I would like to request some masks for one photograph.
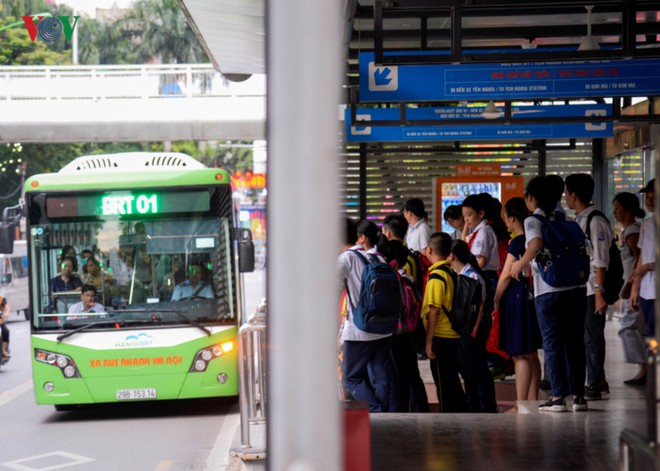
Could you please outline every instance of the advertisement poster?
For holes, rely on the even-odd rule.
[[[462,165],[458,164],[456,173],[462,176],[450,177],[442,177],[434,179],[434,203],[436,230],[446,232],[450,234],[454,232],[453,228],[444,221],[443,214],[449,205],[460,205],[467,196],[474,194],[487,193],[504,204],[509,199],[513,197],[522,197],[524,192],[524,178],[520,176],[501,176],[499,166],[491,164],[479,165]]]

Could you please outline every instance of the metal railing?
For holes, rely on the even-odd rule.
[[[0,66],[0,100],[90,100],[123,99],[192,98],[209,97],[265,97],[265,79],[263,75],[256,75],[243,82],[231,82],[212,68],[212,64],[174,64],[170,65],[107,65],[85,66]]]
[[[267,394],[266,349],[266,305],[265,300],[259,305],[256,313],[239,330],[239,366],[240,388],[240,422],[241,432],[240,447],[232,450],[234,455],[246,460],[263,459],[266,453],[265,428],[268,407]],[[259,426],[260,435],[255,441],[254,432]]]
[[[632,471],[652,469],[660,471],[660,448],[658,444],[658,412],[660,405],[659,390],[657,386],[659,359],[658,343],[656,339],[652,339],[648,344],[647,355],[646,409],[647,424],[646,437],[641,436],[637,433],[625,428],[620,436],[620,458],[619,467],[620,471]]]

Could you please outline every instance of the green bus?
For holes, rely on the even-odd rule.
[[[241,273],[254,270],[254,248],[249,230],[234,228],[237,211],[228,172],[206,167],[187,155],[174,153],[127,153],[79,157],[56,173],[31,176],[26,182],[23,212],[26,222],[31,320],[31,345],[34,387],[37,404],[52,404],[59,411],[83,404],[210,397],[238,395],[238,328],[242,319]],[[80,284],[94,284],[96,296],[83,308]]]

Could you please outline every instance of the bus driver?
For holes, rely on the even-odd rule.
[[[70,306],[67,312],[73,316],[67,316],[66,320],[84,319],[90,317],[85,314],[94,313],[105,313],[105,307],[101,304],[95,302],[95,299],[97,291],[95,286],[91,284],[84,284],[81,289],[81,301]]]
[[[188,268],[188,279],[176,286],[172,295],[172,301],[176,301],[195,298],[197,297],[206,298],[212,298],[214,297],[212,288],[204,280],[202,276],[203,272],[203,268],[201,264],[197,262],[192,262]]]

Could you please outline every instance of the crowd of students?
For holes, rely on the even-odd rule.
[[[615,195],[610,211],[623,230],[618,238],[606,216],[592,205],[595,183],[589,174],[572,174],[564,180],[557,175],[536,177],[528,182],[524,196],[501,203],[486,193],[467,196],[460,206],[448,206],[443,217],[456,231],[452,234],[431,231],[421,199],[407,200],[400,213],[388,214],[380,228],[368,219],[357,224],[348,218],[338,268],[343,291],[340,320],[341,370],[342,392],[346,398],[367,401],[372,412],[428,412],[429,406],[417,359],[428,358],[441,412],[497,412],[495,390],[487,353],[495,336],[496,348],[514,359],[517,400],[538,400],[542,369],[537,350],[544,349],[545,373],[551,385],[550,398],[538,407],[542,412],[563,412],[569,410],[586,411],[589,401],[605,398],[610,393],[605,370],[605,326],[608,304],[621,297],[623,315],[620,332],[626,361],[641,365],[638,373],[625,384],[642,386],[646,381],[644,337],[654,335],[655,266],[654,179],[640,190],[650,217],[641,222],[645,213],[636,194],[626,192]],[[365,265],[374,262],[388,264],[420,290],[419,323],[417,329],[375,333],[360,329],[354,321]],[[589,268],[582,281],[569,285],[546,282],[539,256],[548,252],[547,230],[553,221],[569,221],[561,205],[562,196],[575,215],[573,226],[580,227]],[[471,317],[468,328],[457,328],[451,313],[458,306],[460,289],[464,289],[459,277],[470,277],[480,285],[478,313]],[[614,257],[620,257],[623,269],[621,293],[605,293],[606,279]]]

